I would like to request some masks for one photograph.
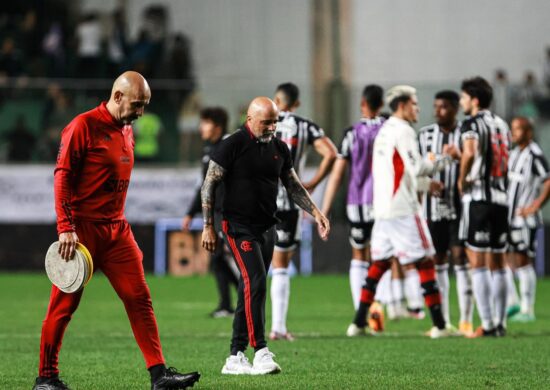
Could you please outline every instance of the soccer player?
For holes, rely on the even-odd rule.
[[[219,294],[219,302],[218,307],[210,314],[214,318],[219,318],[232,316],[234,312],[231,303],[230,287],[233,286],[237,287],[239,271],[232,257],[226,256],[223,241],[219,240],[216,248],[210,258],[212,270],[214,274]],[[211,156],[216,150],[227,133],[228,117],[226,110],[220,107],[208,107],[201,110],[199,128],[201,137],[206,143],[203,150],[202,165],[202,179],[206,174]],[[190,225],[194,215],[202,212],[200,193],[200,186],[187,213],[182,222],[182,226],[183,230],[189,230]],[[217,190],[215,210],[215,228],[219,235],[221,235],[221,213],[223,197],[223,186],[219,186]]]
[[[548,163],[541,148],[533,139],[533,127],[530,121],[524,117],[515,117],[511,123],[512,140],[516,146],[511,152],[508,163],[509,171],[508,198],[510,226],[508,263],[509,267],[508,288],[515,296],[516,302],[508,302],[509,307],[518,301],[513,280],[513,270],[518,274],[521,300],[520,311],[511,317],[510,321],[527,322],[535,320],[534,308],[536,288],[536,276],[533,263],[536,251],[536,230],[542,223],[541,209],[550,196],[550,173]]]
[[[245,124],[222,143],[211,159],[201,193],[204,223],[202,246],[211,252],[215,249],[217,237],[213,224],[215,201],[215,189],[222,181],[224,185],[223,219],[222,226],[225,238],[230,247],[241,273],[238,291],[238,300],[233,323],[233,332],[230,353],[222,369],[222,374],[253,374],[257,375],[281,372],[280,366],[273,360],[274,355],[269,351],[265,338],[265,318],[266,274],[273,255],[276,202],[279,180],[281,180],[292,200],[315,218],[321,238],[326,240],[330,227],[329,222],[313,202],[308,192],[302,185],[292,165],[292,160],[287,144],[274,136],[279,114],[277,107],[271,99],[259,96],[250,103]],[[255,349],[255,357],[251,366],[244,352],[248,343]]]
[[[411,265],[417,268],[426,304],[429,308],[433,323],[429,336],[436,338],[447,336],[446,324],[441,309],[440,295],[435,278],[434,261],[430,258],[435,252],[425,220],[419,216],[420,206],[417,193],[433,189],[438,184],[428,177],[451,161],[449,156],[441,157],[434,161],[423,160],[420,155],[416,133],[410,124],[417,122],[418,110],[416,90],[409,86],[400,85],[392,88],[387,92],[386,101],[392,112],[392,116],[385,122],[374,141],[373,160],[374,197],[373,202],[375,219],[371,240],[371,254],[372,262],[362,289],[359,305],[353,323],[348,327],[347,336],[360,336],[366,333],[366,316],[373,301],[378,283],[381,277],[390,267],[392,257],[397,257],[402,265]]]
[[[504,336],[506,332],[505,326],[507,289],[504,265],[504,253],[507,247],[508,218],[507,193],[507,168],[510,143],[509,128],[503,120],[488,110],[492,99],[492,88],[486,80],[480,77],[463,80],[460,103],[465,114],[471,116],[463,122],[461,130],[462,144],[462,152],[458,182],[458,189],[462,196],[463,208],[461,223],[461,237],[465,237],[466,251],[471,268],[473,293],[482,325],[470,337],[493,336]]]
[[[171,368],[166,368],[148,286],[145,280],[141,251],[136,243],[130,227],[124,216],[124,205],[134,160],[132,122],[143,114],[145,106],[150,102],[151,94],[147,81],[138,73],[129,71],[124,73],[115,80],[109,101],[102,103],[97,107],[74,118],[63,131],[55,171],[54,185],[56,214],[61,256],[68,262],[74,257],[76,244],[81,241],[89,250],[94,260],[94,268],[102,270],[124,304],[136,340],[141,350],[151,377],[151,388],[155,390],[176,388],[181,389],[191,386],[200,378],[198,373],[181,374]],[[80,301],[83,291],[67,294],[52,286],[50,301],[42,329],[40,349],[39,376],[36,380],[34,390],[51,390],[68,389],[67,385],[59,379],[58,358],[65,330]]]
[[[450,145],[454,146],[453,164],[446,167],[444,171],[435,174],[433,178],[439,182],[440,186],[433,195],[429,193],[423,198],[423,212],[427,222],[436,252],[434,256],[436,273],[436,280],[442,296],[442,309],[447,325],[453,330],[450,319],[449,306],[449,278],[448,274],[449,262],[449,255],[453,262],[457,281],[457,290],[460,314],[459,331],[464,334],[472,333],[473,304],[468,264],[463,245],[458,235],[461,209],[461,201],[455,184],[459,173],[460,147],[460,131],[461,123],[456,118],[459,107],[459,96],[456,92],[449,90],[443,90],[436,94],[434,100],[434,114],[437,122],[421,129],[419,135],[420,153],[426,159],[432,154],[441,155]]]
[[[385,119],[379,115],[383,104],[383,89],[377,85],[367,85],[363,90],[360,107],[362,117],[360,121],[345,130],[336,161],[332,169],[324,194],[322,210],[325,215],[329,215],[334,199],[349,166],[350,170],[347,191],[346,213],[350,226],[349,239],[352,249],[352,257],[349,272],[349,278],[353,305],[356,311],[359,306],[359,299],[370,261],[370,250],[369,243],[374,222],[373,203],[372,153],[375,139]]]
[[[274,101],[280,111],[275,135],[288,145],[294,168],[299,177],[305,164],[308,146],[312,146],[322,159],[318,168],[312,179],[302,185],[311,193],[316,187],[328,174],[336,157],[336,148],[320,127],[314,123],[293,113],[300,105],[298,87],[292,83],[285,83],[277,86]],[[288,195],[285,188],[280,183],[277,199],[277,211],[276,216],[280,221],[276,226],[276,237],[272,265],[271,299],[272,303],[272,324],[270,336],[270,340],[294,340],[293,335],[287,331],[287,324],[286,324],[290,292],[290,278],[288,272],[288,266],[300,239],[300,209]]]

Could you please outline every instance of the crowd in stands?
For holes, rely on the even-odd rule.
[[[167,78],[193,81],[190,40],[181,33],[171,33],[167,27],[167,9],[162,6],[152,5],[144,9],[138,33],[134,40],[130,38],[124,8],[118,8],[108,14],[94,11],[77,14],[69,1],[48,1],[47,5],[40,1],[23,1],[22,4],[14,5],[12,10],[7,9],[0,13],[0,77],[17,77],[21,76],[59,78],[110,78],[115,77],[125,70],[132,69],[138,71],[148,78]]]

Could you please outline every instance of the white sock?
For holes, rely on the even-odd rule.
[[[436,281],[438,285],[441,296],[441,306],[443,315],[445,320],[447,324],[450,324],[449,301],[449,277],[448,273],[449,265],[447,264],[440,265],[435,265],[436,277]]]
[[[507,307],[516,306],[514,305],[519,305],[519,298],[516,289],[514,278],[514,273],[510,267],[505,267],[506,272],[507,292]]]
[[[494,302],[494,307],[495,323],[498,325],[505,325],[506,313],[507,288],[506,279],[506,272],[504,268],[492,271],[491,286],[493,302]]]
[[[350,264],[349,275],[350,285],[353,304],[356,311],[359,306],[360,299],[362,286],[365,282],[369,265],[369,263],[367,262],[355,259],[352,259]]]
[[[536,289],[536,274],[534,268],[532,264],[527,265],[516,269],[519,281],[521,300],[521,313],[528,314],[534,314],[534,308]]]
[[[392,278],[391,281],[391,287],[393,299],[394,306],[395,308],[399,308],[403,305],[404,297],[404,284],[402,279],[396,279]]]
[[[460,317],[460,322],[467,322],[472,323],[473,319],[473,298],[472,293],[471,278],[468,265],[455,265],[454,268],[456,276],[457,284],[457,292],[459,305]]]
[[[419,309],[423,308],[423,299],[422,292],[420,284],[420,277],[418,271],[415,269],[409,269],[405,271],[405,283],[404,281],[405,289],[405,294],[407,299],[408,307],[411,309]]]
[[[272,331],[283,334],[287,333],[286,323],[289,299],[290,291],[290,278],[286,268],[274,268],[272,272],[271,294],[272,308]]]
[[[480,268],[476,268],[472,270],[472,286],[479,316],[480,317],[483,329],[490,330],[494,328],[492,303],[491,292],[491,279],[490,274],[487,268],[484,267]]]
[[[377,286],[376,292],[374,300],[382,303],[387,305],[392,303],[393,299],[393,295],[391,289],[391,271],[386,271],[383,275],[379,282]]]

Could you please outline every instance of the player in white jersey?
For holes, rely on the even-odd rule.
[[[465,114],[470,116],[462,124],[462,152],[458,188],[462,196],[463,206],[461,225],[461,232],[466,244],[466,250],[472,271],[472,287],[481,324],[472,337],[491,336],[503,336],[507,333],[505,327],[506,305],[506,282],[503,256],[507,246],[508,220],[507,193],[507,166],[510,138],[508,126],[503,120],[488,110],[492,99],[492,89],[488,82],[479,76],[462,81],[461,105]]]
[[[311,193],[329,172],[336,157],[337,150],[331,140],[326,136],[321,128],[310,120],[298,116],[294,112],[300,105],[298,87],[292,83],[285,83],[278,86],[275,94],[274,101],[280,111],[275,135],[288,145],[296,174],[301,175],[305,163],[307,149],[311,146],[322,158],[314,177],[302,184]],[[280,183],[277,198],[277,211],[276,216],[280,221],[276,226],[276,238],[272,264],[272,280],[270,293],[272,304],[272,324],[270,336],[270,340],[293,340],[293,336],[287,329],[287,318],[290,290],[290,278],[288,272],[289,263],[300,240],[300,210],[293,200],[289,197],[285,188]]]
[[[348,328],[347,336],[356,336],[366,334],[366,314],[373,301],[378,283],[383,274],[390,266],[390,259],[395,256],[403,266],[413,266],[418,270],[426,304],[429,308],[433,324],[430,334],[432,338],[447,336],[446,324],[441,309],[441,298],[435,278],[434,262],[431,258],[434,252],[429,231],[423,218],[419,214],[421,209],[417,193],[439,188],[439,184],[428,177],[452,161],[448,154],[435,161],[423,160],[419,153],[419,147],[415,132],[410,124],[417,122],[418,110],[416,90],[408,86],[397,86],[390,89],[386,96],[386,101],[393,114],[383,125],[375,140],[373,153],[374,205],[375,222],[372,233],[371,244],[371,256],[372,260],[362,292],[359,306],[353,322]]]
[[[448,166],[441,172],[435,174],[433,178],[441,183],[441,190],[434,194],[427,194],[423,198],[423,212],[430,231],[436,252],[434,256],[437,282],[442,296],[442,309],[446,322],[450,325],[449,294],[449,259],[453,262],[457,283],[457,291],[460,313],[459,331],[464,334],[468,334],[472,332],[473,305],[468,262],[465,253],[463,243],[459,237],[459,223],[462,206],[456,185],[459,171],[461,124],[456,118],[459,107],[459,96],[455,91],[445,90],[437,93],[434,98],[434,115],[437,122],[421,128],[419,135],[420,152],[426,158],[431,154],[440,155],[450,145],[454,145],[457,154],[453,155],[454,162]]]
[[[536,288],[536,275],[533,265],[536,249],[536,229],[542,225],[541,209],[550,196],[550,172],[548,163],[542,150],[537,143],[533,141],[533,126],[526,117],[518,117],[513,119],[511,123],[512,139],[516,146],[511,152],[508,162],[509,171],[508,198],[510,227],[507,275],[508,291],[508,314],[511,315],[510,321],[527,322],[535,320],[534,308]],[[518,275],[521,299],[518,298],[513,278],[513,271]]]

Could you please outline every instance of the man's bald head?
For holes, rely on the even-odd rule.
[[[120,75],[113,84],[110,99],[107,105],[108,110],[118,122],[128,124],[143,115],[145,106],[149,103],[151,96],[150,88],[145,78],[137,72],[133,71],[127,71]]]
[[[259,141],[267,143],[270,142],[274,135],[279,113],[277,106],[272,100],[267,97],[258,97],[253,99],[248,108],[247,115],[247,125],[252,133],[257,137]]]

